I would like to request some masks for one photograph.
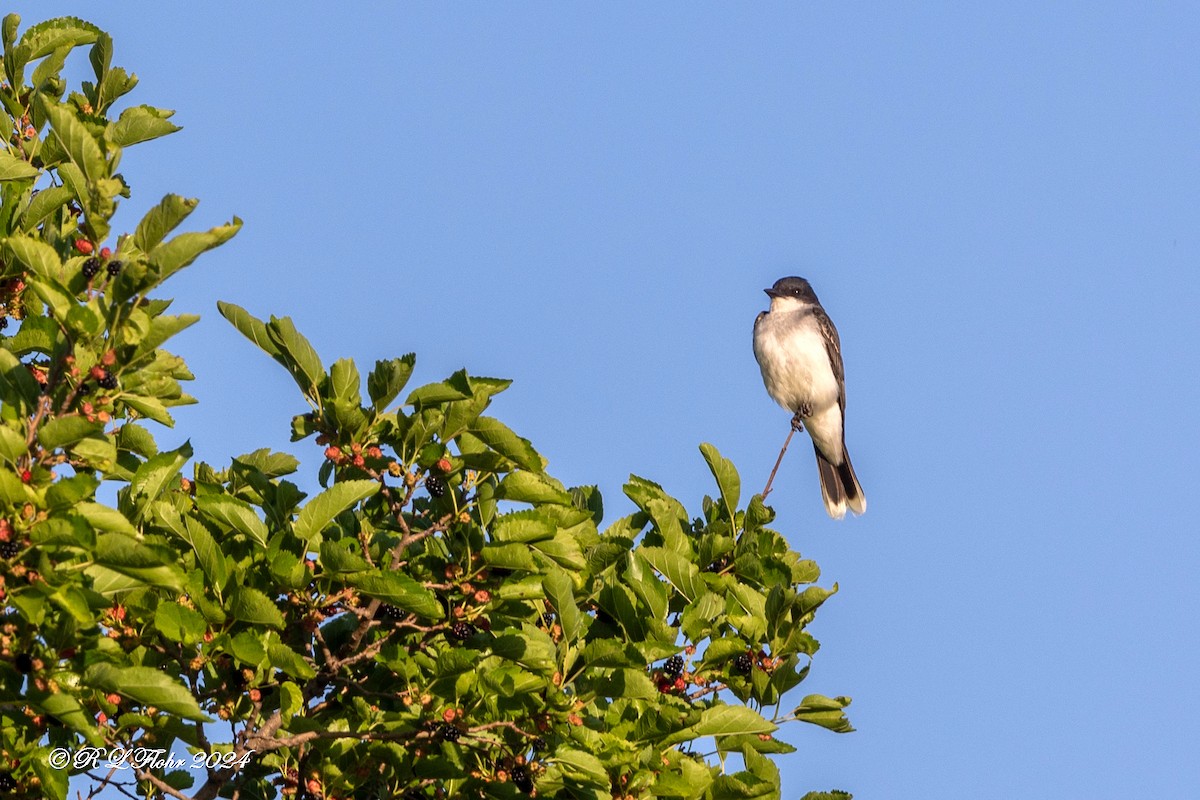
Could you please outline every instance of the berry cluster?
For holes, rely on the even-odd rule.
[[[440,498],[445,494],[446,486],[442,478],[432,474],[428,474],[425,480],[425,487],[432,498]]]
[[[472,623],[461,621],[453,625],[450,632],[452,637],[459,641],[465,641],[477,634],[478,630]]]
[[[81,270],[84,277],[90,279],[99,273],[102,265],[100,259],[93,257],[87,259],[83,264]]]
[[[5,793],[12,791],[18,787],[18,783],[9,771],[5,771],[0,773],[0,792]]]
[[[437,740],[449,742],[457,742],[463,733],[458,727],[446,722],[439,722],[435,730],[434,736]]]
[[[750,673],[753,667],[753,658],[748,651],[737,656],[733,662],[733,669],[736,673],[745,675]]]
[[[17,655],[14,662],[16,669],[23,674],[27,674],[33,671],[34,666],[32,656],[27,652],[22,652]]]
[[[541,737],[536,737],[531,744],[531,748],[534,753],[537,753],[546,750],[548,745],[545,739]]]
[[[98,383],[100,387],[106,390],[115,390],[118,386],[118,380],[116,376],[107,370],[104,370],[102,376],[98,378]]]
[[[533,791],[534,785],[528,769],[525,765],[520,764],[513,767],[510,776],[513,783],[521,792],[528,794]]]
[[[406,612],[400,607],[390,604],[382,604],[377,611],[377,618],[388,620],[399,620],[407,616]]]
[[[11,558],[17,554],[20,550],[20,547],[18,543],[13,541],[4,541],[0,543],[0,557],[6,558]]]
[[[676,655],[669,658],[664,664],[662,668],[663,673],[673,679],[679,678],[683,672],[684,663],[681,656]]]
[[[106,269],[108,274],[115,277],[120,271],[123,265],[122,261],[114,260],[107,263]]]

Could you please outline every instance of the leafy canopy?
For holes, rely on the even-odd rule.
[[[300,466],[293,456],[256,449],[219,467],[194,462],[188,442],[163,451],[156,439],[175,424],[169,409],[195,401],[181,388],[192,376],[183,360],[162,347],[198,318],[169,314],[170,300],[154,297],[168,278],[239,232],[239,219],[206,231],[176,233],[198,202],[170,194],[110,246],[112,218],[130,186],[117,170],[124,148],[177,131],[168,109],[119,103],[137,79],[114,65],[109,35],[82,19],[58,18],[25,29],[12,14],[4,19],[0,114],[11,133],[0,153],[0,543],[0,784],[14,797],[66,798],[70,776],[93,791],[110,782],[140,796],[272,798],[429,797],[693,798],[780,797],[777,757],[794,749],[774,737],[781,723],[798,720],[845,732],[847,698],[812,695],[784,703],[806,676],[818,643],[805,629],[834,590],[817,587],[818,567],[789,548],[759,495],[743,506],[739,473],[712,445],[700,446],[717,486],[696,516],[651,480],[632,476],[624,489],[635,511],[606,525],[596,487],[567,487],[550,475],[534,446],[486,411],[509,381],[460,373],[411,390],[414,355],[380,361],[364,376],[349,358],[327,365],[287,317],[262,321],[236,305],[220,304],[221,315],[292,375],[310,410],[292,419],[293,437],[323,447],[317,494],[308,497],[291,478]],[[186,760],[185,766],[142,763],[112,773],[88,763],[57,764],[54,751],[84,747],[163,749]],[[69,93],[60,72],[73,49],[86,47],[95,78]]]

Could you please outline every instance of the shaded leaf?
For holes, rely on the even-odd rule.
[[[101,662],[89,666],[83,676],[84,683],[106,692],[115,692],[147,706],[154,706],[168,713],[199,722],[213,721],[201,711],[190,691],[167,674],[154,668],[137,666],[122,666]]]

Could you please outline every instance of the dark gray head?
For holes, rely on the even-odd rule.
[[[764,290],[767,295],[773,298],[791,297],[807,304],[820,304],[809,282],[803,278],[794,276],[780,278],[771,288]]]

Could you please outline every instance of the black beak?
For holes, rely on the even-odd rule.
[[[763,290],[769,297],[774,298],[780,297],[784,295],[784,293],[780,291],[773,288],[768,288]]]

